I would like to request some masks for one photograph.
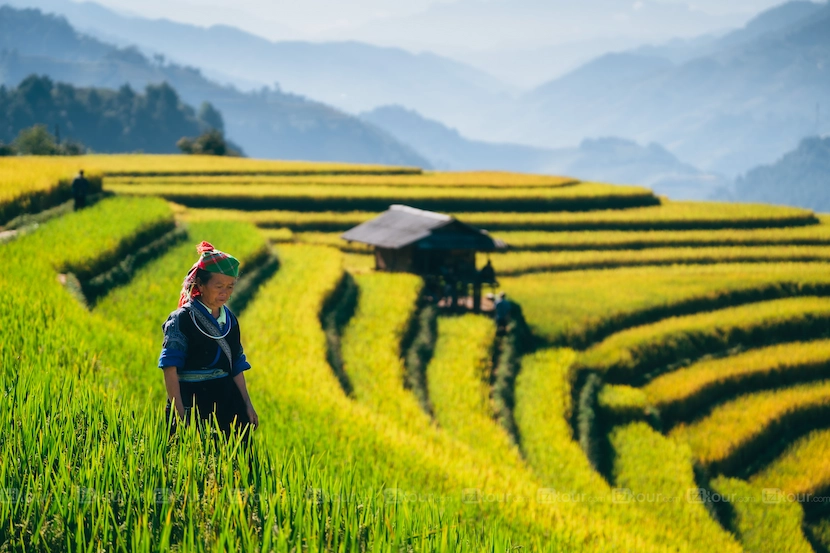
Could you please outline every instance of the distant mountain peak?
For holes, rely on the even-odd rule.
[[[830,188],[826,185],[830,179],[830,137],[811,136],[802,139],[796,149],[788,152],[774,163],[757,167],[749,171],[737,180],[734,195],[739,201],[751,201],[798,206],[822,212],[830,212]]]
[[[828,5],[826,4],[800,0],[793,0],[765,10],[749,21],[744,27],[744,31],[756,36],[769,31],[777,30],[804,19],[820,11]]]

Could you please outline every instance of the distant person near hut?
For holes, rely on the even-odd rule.
[[[76,211],[85,207],[86,205],[86,200],[89,189],[89,183],[84,175],[84,171],[80,170],[78,174],[72,182],[72,191],[74,199],[74,208]]]
[[[441,271],[443,282],[443,295],[445,307],[450,307],[455,305],[457,294],[458,281],[453,267],[442,266]]]
[[[480,269],[479,274],[479,279],[481,283],[486,284],[490,284],[495,282],[496,278],[495,271],[490,260],[488,259],[487,263]]]
[[[497,327],[499,332],[504,332],[509,322],[510,322],[511,304],[507,298],[505,292],[500,292],[497,297],[495,303],[495,315]]]

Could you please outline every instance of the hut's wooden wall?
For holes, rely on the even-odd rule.
[[[397,250],[387,248],[375,247],[376,270],[394,272],[409,272],[424,275],[441,275],[452,274],[454,278],[471,279],[476,274],[475,261],[475,252],[468,250],[419,250],[414,245]]]
[[[415,267],[413,262],[414,246],[410,246],[400,249],[394,249],[375,247],[375,253],[376,269],[379,270],[393,272],[414,272]]]

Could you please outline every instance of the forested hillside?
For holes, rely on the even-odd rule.
[[[126,84],[141,90],[149,84],[169,83],[186,103],[198,105],[207,100],[225,116],[227,135],[249,155],[266,158],[325,160],[424,166],[428,163],[410,149],[379,129],[331,107],[300,96],[284,93],[276,88],[263,88],[256,92],[244,93],[231,86],[223,86],[208,79],[197,69],[166,62],[163,58],[149,59],[133,48],[120,49],[77,32],[65,19],[33,10],[20,10],[0,5],[0,84],[15,86],[31,74],[47,74],[52,79],[84,87],[103,87],[117,89]]]
[[[142,95],[126,84],[117,90],[94,88],[78,88],[65,83],[55,83],[49,77],[32,75],[15,87],[0,86],[0,142],[10,143],[22,129],[38,124],[43,124],[60,138],[78,141],[94,151],[110,153],[139,150],[150,153],[177,153],[176,141],[184,136],[195,136],[210,128],[223,129],[222,115],[208,103],[203,104],[198,113],[193,107],[183,103],[176,91],[169,84],[148,85]]]

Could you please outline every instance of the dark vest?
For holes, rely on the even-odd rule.
[[[201,325],[198,318],[194,321],[189,311],[200,309],[192,304],[187,304],[175,312],[180,330],[185,336],[188,344],[183,371],[195,371],[205,368],[219,368],[230,374],[232,369],[230,361],[219,345],[218,341],[204,335],[196,325]],[[237,360],[242,352],[239,326],[237,318],[227,309],[228,317],[226,323],[225,330],[232,325],[225,339],[230,347],[233,361]],[[202,329],[209,334],[221,336],[224,332],[219,333],[218,324]],[[207,315],[209,319],[213,319],[211,315]]]

